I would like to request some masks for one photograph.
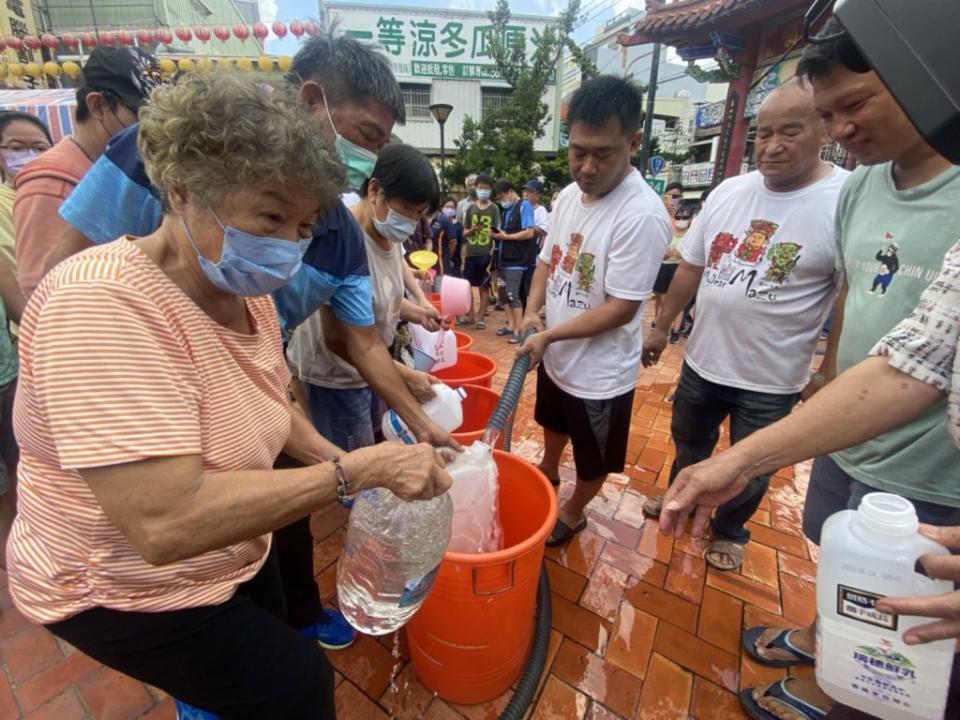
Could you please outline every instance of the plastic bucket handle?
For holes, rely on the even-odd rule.
[[[472,566],[472,589],[474,594],[480,596],[489,596],[501,594],[509,591],[514,588],[515,580],[515,561],[511,560],[503,565]],[[478,577],[481,570],[486,570],[492,568],[501,568],[503,567],[508,568],[509,584],[501,588],[490,590],[482,590],[478,589]]]

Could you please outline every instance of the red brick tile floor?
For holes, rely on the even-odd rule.
[[[754,537],[740,571],[722,574],[706,567],[702,557],[705,544],[688,536],[676,540],[659,535],[656,523],[644,519],[639,509],[647,495],[663,492],[674,453],[670,435],[671,396],[680,371],[683,343],[670,347],[657,368],[640,372],[625,472],[610,478],[589,509],[589,527],[566,548],[546,550],[553,597],[553,625],[545,677],[529,716],[537,720],[604,720],[618,718],[649,720],[733,720],[745,717],[734,694],[744,687],[778,679],[784,672],[758,666],[743,655],[740,645],[741,628],[760,623],[808,624],[814,616],[815,561],[801,535],[800,518],[807,474],[805,465],[779,471],[750,525]],[[0,575],[0,720],[51,718],[57,720],[172,720],[173,701],[162,692],[103,667],[41,629],[30,625],[13,607],[4,576]],[[480,706],[455,706],[435,696],[419,682],[401,643],[399,660],[393,656],[394,636],[377,639],[362,636],[352,648],[328,654],[337,672],[337,707],[340,720],[386,719],[481,720],[497,717],[513,692]],[[335,570],[347,515],[339,509],[314,517],[316,575],[325,601],[335,601]],[[536,463],[542,451],[542,434],[533,420],[534,382],[527,382],[518,408],[512,452]],[[476,341],[473,349],[496,358],[500,366],[493,386],[502,387],[516,349],[494,335],[503,315],[492,311],[487,331],[470,330]],[[575,474],[569,450],[562,469],[561,499],[570,492]],[[729,443],[724,431],[721,448]]]

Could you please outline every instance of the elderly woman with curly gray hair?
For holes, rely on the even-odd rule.
[[[188,705],[225,718],[334,718],[333,673],[320,648],[284,622],[284,600],[271,547],[271,531],[360,489],[385,486],[403,499],[431,498],[451,483],[432,447],[383,444],[342,455],[319,435],[288,396],[289,377],[271,293],[296,272],[315,217],[336,202],[344,172],[309,118],[283,90],[248,76],[195,73],[156,93],[141,115],[139,143],[149,177],[162,194],[167,215],[158,231],[143,238],[122,238],[72,257],[47,274],[30,301],[21,326],[21,381],[14,420],[21,449],[19,510],[8,545],[9,588],[19,611],[97,660],[162,689]],[[300,469],[271,470],[280,450],[308,464]]]

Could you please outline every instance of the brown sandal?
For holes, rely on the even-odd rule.
[[[732,571],[737,569],[742,565],[745,552],[745,545],[731,541],[725,540],[713,540],[703,555],[707,564],[718,570],[726,572]],[[711,554],[724,554],[730,556],[733,560],[733,564],[729,567],[716,560],[711,559]]]

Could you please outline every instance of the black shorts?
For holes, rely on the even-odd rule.
[[[490,283],[490,276],[489,267],[491,259],[491,255],[471,256],[468,255],[465,259],[463,277],[469,282],[472,287],[489,287]]]
[[[502,305],[517,309],[522,308],[521,287],[523,279],[524,268],[510,268],[497,271],[498,289],[498,302]]]
[[[653,292],[657,294],[666,294],[678,267],[677,263],[668,264],[664,262],[661,266],[654,284]]]
[[[602,480],[607,474],[623,472],[631,422],[634,390],[610,399],[596,400],[577,398],[559,388],[548,375],[541,364],[538,368],[535,413],[535,421],[546,429],[570,437],[578,479],[587,481]]]

